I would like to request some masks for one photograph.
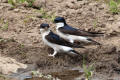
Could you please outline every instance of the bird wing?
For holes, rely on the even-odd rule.
[[[78,29],[73,28],[69,26],[65,26],[67,27],[60,27],[58,30],[63,33],[72,35],[83,36],[95,37],[99,36],[103,36],[103,33],[90,32]]]
[[[49,35],[45,36],[46,39],[50,42],[56,44],[70,47],[79,48],[85,48],[80,45],[74,45],[74,44],[67,41],[57,35],[52,32],[50,32]]]

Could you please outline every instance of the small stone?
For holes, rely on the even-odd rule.
[[[0,2],[7,3],[9,1],[7,0],[0,0]]]
[[[62,15],[65,16],[67,15],[65,10],[63,13],[62,11]]]
[[[5,6],[0,6],[0,9],[3,9],[4,7]]]
[[[25,10],[20,11],[23,13],[27,13],[29,11]]]
[[[66,6],[67,7],[73,9],[74,7],[75,6],[71,3],[68,3],[67,1]]]
[[[46,0],[35,0],[33,4],[33,7],[39,8],[44,7],[46,7]]]
[[[16,13],[20,11],[19,9],[14,9],[14,13],[15,11]]]
[[[114,19],[115,18],[111,17],[107,20],[112,21],[114,21]]]

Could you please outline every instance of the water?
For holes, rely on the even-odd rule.
[[[33,73],[33,71],[23,72],[22,72],[15,74],[9,75],[8,77],[17,79],[18,80],[79,80],[83,78],[83,71],[79,69],[75,68],[77,69],[73,68],[75,69],[65,70],[64,70],[60,72],[52,72],[47,74],[43,74],[38,71],[34,71],[34,75],[32,75]]]

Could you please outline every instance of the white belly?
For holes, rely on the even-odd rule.
[[[74,49],[71,48],[66,46],[64,46],[55,44],[48,42],[45,38],[44,36],[43,39],[44,43],[55,50],[55,51],[59,52],[60,51],[67,52]]]
[[[70,41],[70,43],[73,39],[73,41],[76,40],[85,41],[89,41],[87,40],[88,38],[87,37],[79,36],[72,35],[66,34],[64,34],[57,30],[57,34],[61,37],[65,39]]]
[[[57,30],[57,34],[61,37],[67,40],[71,40],[70,39],[69,35],[61,33],[61,32]]]

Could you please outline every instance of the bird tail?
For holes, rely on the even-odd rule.
[[[74,50],[72,50],[68,51],[72,54],[79,55],[79,53],[78,52]]]
[[[86,39],[89,41],[94,44],[99,45],[103,45],[101,44],[100,43],[95,41],[91,39]]]
[[[95,32],[89,32],[94,35],[91,36],[93,37],[97,37],[104,36],[104,33],[99,33]]]
[[[73,46],[71,47],[76,48],[86,48],[80,45],[74,44],[73,44]]]

